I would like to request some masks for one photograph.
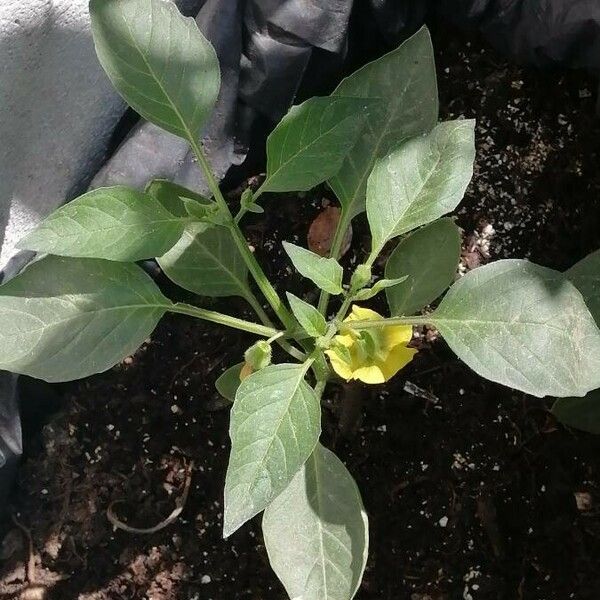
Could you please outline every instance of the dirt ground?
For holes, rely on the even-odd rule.
[[[95,600],[147,599],[224,600],[277,600],[285,598],[284,590],[270,570],[257,518],[225,541],[221,537],[223,484],[229,449],[227,412],[214,389],[214,380],[228,365],[237,362],[252,338],[176,316],[166,318],[139,352],[107,373],[60,387],[62,409],[46,424],[24,462],[12,501],[14,519],[4,523],[6,536],[1,547],[0,598],[37,598]],[[324,409],[324,443],[338,453],[358,482],[370,520],[371,551],[358,600],[590,600],[598,598],[597,578],[600,567],[600,438],[560,427],[548,412],[549,403],[482,380],[459,362],[433,333],[422,331],[416,360],[386,386],[360,389],[364,400],[355,411],[340,411],[341,388],[329,386]],[[595,81],[583,73],[543,72],[513,66],[486,46],[454,32],[435,35],[443,118],[472,117],[477,118],[477,166],[474,180],[457,215],[464,232],[463,262],[466,269],[496,258],[525,257],[562,270],[600,245],[600,118],[595,115]],[[281,240],[304,243],[309,225],[331,196],[325,189],[316,194],[268,199],[278,208],[248,220],[245,232],[279,289],[305,294],[304,282],[291,274],[281,249]],[[154,534],[140,535],[112,529],[106,510],[133,527],[152,527],[169,516],[188,484],[190,491],[181,516]],[[361,260],[368,237],[364,222],[357,222],[347,264]],[[228,299],[204,304],[226,312],[251,316],[240,301]]]

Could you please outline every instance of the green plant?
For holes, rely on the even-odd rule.
[[[359,588],[368,552],[368,522],[356,484],[342,462],[319,443],[321,428],[320,401],[328,381],[336,375],[375,384],[386,381],[413,358],[414,350],[408,347],[414,325],[434,325],[457,355],[482,376],[536,396],[575,397],[600,387],[600,333],[585,303],[598,303],[598,277],[592,286],[582,267],[566,275],[520,260],[504,260],[476,269],[454,283],[460,252],[459,228],[446,215],[460,203],[472,175],[474,158],[474,122],[466,120],[438,123],[438,102],[433,54],[428,32],[424,27],[400,47],[343,80],[331,96],[311,99],[291,109],[267,140],[267,175],[259,190],[243,192],[238,213],[231,214],[197,137],[215,105],[219,89],[219,67],[215,53],[191,19],[184,19],[171,3],[160,0],[92,0],[90,7],[95,44],[100,62],[117,90],[137,112],[160,127],[187,140],[208,183],[210,199],[164,180],[151,181],[144,192],[120,186],[90,191],[52,214],[21,242],[21,247],[47,254],[0,288],[0,368],[52,381],[76,379],[108,369],[133,351],[147,338],[165,312],[180,313],[252,333],[261,339],[247,350],[243,361],[227,370],[216,383],[220,393],[231,401],[231,454],[225,487],[224,536],[232,534],[245,522],[264,510],[263,531],[271,564],[291,597],[306,600],[350,600]],[[317,308],[289,293],[286,305],[264,273],[247,244],[239,225],[247,212],[261,212],[265,193],[307,190],[327,180],[343,209],[329,259],[292,244],[284,247],[296,270],[316,285],[321,293]],[[135,261],[155,257],[166,275],[184,288],[207,297],[240,296],[255,310],[258,323],[167,299]],[[349,221],[366,211],[372,235],[372,249],[344,285],[344,270],[337,260]],[[385,290],[392,315],[388,319],[354,303],[366,301]],[[385,245],[401,237],[386,264],[385,278],[373,281],[372,267]],[[272,364],[274,343],[291,356],[288,363]],[[271,308],[269,316],[249,285],[249,274]],[[433,313],[418,313],[451,287]],[[340,299],[334,318],[327,319],[331,295]]]

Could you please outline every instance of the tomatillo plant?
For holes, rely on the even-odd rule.
[[[120,186],[92,190],[52,214],[23,240],[20,246],[46,255],[0,288],[0,368],[51,381],[71,380],[107,370],[139,347],[166,312],[178,313],[254,334],[260,339],[217,382],[217,389],[234,403],[231,412],[231,455],[225,483],[224,536],[228,536],[263,510],[263,533],[271,565],[293,600],[350,600],[360,585],[368,550],[368,522],[356,484],[342,462],[319,443],[321,428],[320,400],[331,377],[377,384],[388,380],[413,358],[412,326],[426,324],[438,329],[453,351],[481,376],[536,396],[579,397],[600,386],[600,333],[588,309],[598,299],[598,260],[564,274],[521,260],[503,260],[476,269],[454,283],[460,252],[459,229],[446,215],[459,204],[472,177],[474,157],[474,121],[460,120],[439,123],[434,59],[428,30],[423,28],[400,47],[344,79],[330,97],[315,97],[291,109],[267,139],[267,176],[257,191],[245,190],[237,214],[230,212],[198,138],[214,107],[221,85],[216,53],[191,19],[183,18],[172,3],[161,0],[91,0],[92,31],[99,60],[116,89],[140,115],[189,143],[210,190],[210,198],[167,181],[151,180],[144,192]],[[284,247],[296,270],[322,290],[317,307],[294,295],[281,298],[252,253],[240,228],[245,213],[269,210],[269,193],[308,190],[326,180],[339,200],[342,214],[329,258],[289,243]],[[256,313],[257,323],[167,299],[135,261],[154,257],[168,278],[190,291],[210,297],[241,296]],[[371,250],[344,286],[344,271],[337,259],[350,220],[366,211],[372,235]],[[399,239],[387,262],[384,278],[373,282],[371,268],[385,245]],[[384,318],[363,305],[380,292],[386,293],[391,315]],[[289,354],[289,362],[273,364],[273,343]],[[249,285],[249,275],[270,307],[268,313]],[[424,315],[418,314],[450,287],[436,309]],[[342,300],[333,318],[327,310],[332,294]]]

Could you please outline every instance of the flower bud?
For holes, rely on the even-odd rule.
[[[350,286],[351,292],[355,292],[361,289],[370,283],[372,275],[370,265],[365,264],[358,265],[351,278]]]
[[[264,340],[260,340],[247,349],[244,356],[246,364],[250,366],[254,372],[263,369],[271,363],[272,351],[271,346]]]

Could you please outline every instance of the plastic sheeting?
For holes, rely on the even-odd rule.
[[[330,73],[338,70],[354,35],[361,38],[361,46],[380,48],[382,38],[391,48],[412,32],[427,18],[437,18],[478,31],[500,50],[520,62],[541,66],[555,65],[600,69],[600,0],[446,0],[371,0],[353,7],[360,15],[349,28],[354,0],[204,0],[197,15],[197,23],[217,49],[223,72],[223,85],[215,113],[203,136],[209,158],[221,178],[231,166],[243,162],[256,122],[262,119],[274,125],[292,104],[302,80],[325,81]],[[151,177],[169,177],[180,183],[202,189],[204,185],[184,142],[147,123],[140,122],[132,130],[111,158],[94,178],[92,187],[123,182],[141,188]],[[15,376],[0,373],[0,513],[16,457],[21,453],[21,436],[16,397]],[[365,30],[375,36],[365,42]],[[186,8],[196,5],[195,0],[187,0]]]
[[[594,0],[370,0],[370,4],[379,29],[389,43],[394,43],[405,36],[407,30],[414,30],[428,18],[434,18],[452,23],[462,28],[477,30],[500,51],[520,63],[542,67],[555,66],[600,70],[600,2]]]

